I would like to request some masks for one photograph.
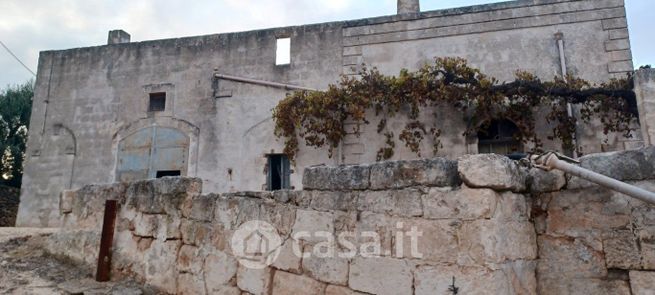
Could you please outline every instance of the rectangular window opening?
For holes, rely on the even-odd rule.
[[[277,40],[276,53],[276,65],[286,65],[290,64],[290,45],[291,39],[289,38],[278,38]]]
[[[291,172],[290,167],[289,160],[287,156],[283,154],[272,154],[267,156],[268,158],[268,165],[267,186],[269,191],[273,191],[290,189],[290,176]]]
[[[160,112],[165,110],[166,100],[166,93],[164,92],[159,92],[157,93],[150,93],[149,100],[149,104],[148,111],[151,112]]]
[[[165,170],[163,171],[157,171],[156,174],[156,178],[170,177],[174,177],[181,176],[181,171],[179,170]]]

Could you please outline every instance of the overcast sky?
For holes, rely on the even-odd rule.
[[[45,50],[74,48],[106,44],[108,31],[112,29],[123,29],[132,35],[132,41],[138,41],[228,32],[361,18],[393,14],[396,10],[396,0],[185,0],[0,0],[0,40],[6,45],[32,70],[36,71],[39,51]],[[655,64],[655,22],[652,17],[655,10],[655,0],[625,0],[627,8],[635,66],[646,64]],[[0,46],[0,88],[28,80],[33,76]],[[422,11],[498,2],[493,0],[421,0]]]

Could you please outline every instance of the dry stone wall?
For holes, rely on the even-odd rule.
[[[470,155],[455,161],[438,158],[427,160],[386,162],[367,165],[331,167],[321,166],[307,168],[304,172],[303,191],[249,192],[202,195],[202,181],[194,178],[168,178],[123,184],[93,185],[63,193],[61,199],[62,230],[51,238],[48,247],[50,252],[95,265],[102,219],[102,209],[105,199],[117,199],[121,203],[114,242],[112,267],[114,276],[130,275],[167,293],[194,294],[374,294],[450,294],[449,289],[457,288],[461,294],[649,294],[652,290],[655,259],[655,208],[559,173],[529,169],[498,155]],[[653,179],[655,148],[611,154],[590,156],[583,159],[582,166],[613,172],[618,169],[626,173],[613,176],[634,181],[639,185],[655,190]],[[270,252],[276,257],[260,267],[252,267],[234,246],[234,237],[252,221],[260,221],[270,225],[281,243]],[[353,249],[353,255],[340,255]]]

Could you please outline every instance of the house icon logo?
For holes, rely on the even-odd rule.
[[[282,241],[275,228],[270,224],[263,221],[253,220],[242,224],[234,233],[231,239],[231,246],[232,252],[241,264],[246,267],[253,269],[262,269],[272,264],[277,258],[281,250]]]

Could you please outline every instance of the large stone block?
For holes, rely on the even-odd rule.
[[[185,201],[184,206],[182,206],[182,214],[184,217],[192,219],[198,221],[203,221],[208,222],[212,221],[214,212],[214,208],[218,195],[211,194],[209,195],[204,195],[196,196],[192,198],[187,198]]]
[[[284,236],[290,234],[295,221],[296,209],[288,205],[281,204],[275,203],[265,203],[260,206],[259,220],[267,222],[277,229],[278,233]]]
[[[354,291],[346,287],[339,286],[333,285],[328,285],[325,291],[325,295],[364,295],[364,293]]]
[[[639,150],[631,150],[589,155],[580,158],[580,166],[609,177],[623,181],[632,180],[642,180],[654,177],[655,165],[653,154],[655,153],[655,147],[649,147]],[[572,189],[592,186],[593,184],[585,180],[573,177],[569,183],[568,188]]]
[[[189,273],[180,273],[177,279],[177,292],[174,294],[189,295],[206,294],[205,287],[205,283],[202,277],[200,276]]]
[[[186,245],[182,245],[179,251],[176,265],[179,272],[184,272],[198,274],[202,271],[203,267],[203,263],[204,257],[202,256],[199,248],[194,246]]]
[[[541,278],[538,282],[538,294],[543,295],[579,294],[610,295],[631,295],[630,286],[627,281],[621,280],[613,280],[586,278],[579,278],[562,277],[558,278]]]
[[[458,236],[461,253],[458,261],[460,265],[479,265],[487,263],[501,263],[508,260],[532,260],[537,258],[537,250],[536,233],[532,224],[526,221],[511,221],[499,222],[495,220],[476,220],[478,221],[464,222]]]
[[[395,189],[419,185],[445,187],[458,185],[460,181],[457,174],[457,162],[443,158],[435,158],[431,159],[406,161],[393,161],[377,163],[371,165],[371,189],[377,190],[390,189]]]
[[[338,257],[337,253],[337,249],[314,249],[310,246],[305,249],[305,252],[313,253],[309,257],[302,258],[302,267],[306,274],[315,279],[327,283],[341,285],[346,285],[348,280],[348,275],[349,263],[347,259]],[[319,251],[322,253],[332,252],[332,254],[323,255],[326,257],[318,257],[314,251],[314,250]]]
[[[496,208],[498,194],[490,189],[472,189],[464,185],[459,189],[455,190],[440,188],[431,188],[428,194],[422,196],[423,216],[429,219],[452,219],[473,220],[483,218],[491,218]]]
[[[415,272],[415,294],[420,295],[445,294],[452,294],[451,289],[453,285],[458,289],[459,294],[536,294],[536,281],[534,278],[534,272],[530,273],[530,269],[524,269],[524,273],[519,274],[511,273],[506,273],[502,270],[491,270],[485,267],[464,267],[453,265],[446,266],[419,266]],[[507,277],[512,274],[514,277]],[[511,284],[514,280],[516,284]]]
[[[134,224],[135,228],[134,230],[134,234],[141,237],[150,237],[150,238],[154,237],[158,230],[160,215],[145,214],[139,213],[135,219]]]
[[[605,257],[607,268],[612,268],[629,270],[630,269],[639,269],[641,266],[641,255],[635,235],[633,234],[631,230],[618,230],[614,231],[608,232],[603,235],[603,249],[605,253]]]
[[[154,180],[147,180],[130,183],[127,192],[127,200],[128,206],[133,206],[140,212],[150,214],[167,214],[171,215],[180,214],[181,206],[187,198],[191,199],[200,195],[202,186],[202,180],[197,178],[161,178]]]
[[[152,245],[144,256],[145,260],[145,282],[164,291],[164,292],[173,293],[177,292],[177,284],[176,277],[178,272],[176,266],[177,258],[177,254],[182,244],[181,241],[163,241],[155,240]]]
[[[655,272],[634,271],[630,271],[629,273],[631,290],[633,295],[650,295],[655,294]]]
[[[222,252],[214,252],[206,257],[204,262],[203,269],[204,278],[206,283],[207,292],[212,294],[233,288],[228,285],[236,276],[238,265],[237,259]]]
[[[546,171],[538,168],[534,168],[529,170],[529,176],[528,185],[530,192],[537,193],[553,192],[558,191],[565,187],[567,183],[566,176],[564,172],[558,170]]]
[[[272,276],[272,268],[257,269],[253,269],[245,267],[239,264],[237,272],[237,286],[242,290],[250,293],[256,295],[262,295],[269,294],[271,286]]]
[[[336,167],[318,166],[305,168],[303,176],[303,187],[308,190],[363,190],[369,188],[370,167],[366,165],[359,165],[355,166],[340,166]]]
[[[329,211],[334,210],[345,211],[356,210],[357,206],[357,202],[359,197],[360,192],[340,192],[318,191],[310,191],[306,193],[311,197],[310,206],[311,208],[316,210],[323,211]]]
[[[639,229],[637,232],[641,251],[642,263],[642,268],[646,270],[655,270],[655,226],[650,226]]]
[[[540,279],[545,278],[553,278],[554,281],[566,279],[603,278],[607,277],[607,270],[603,253],[591,246],[584,243],[583,240],[569,237],[556,237],[545,235],[541,235],[538,240],[539,246],[539,258],[537,268],[537,274]]]
[[[324,239],[315,235],[318,232],[334,233],[334,213],[305,210],[296,210],[296,218],[292,232],[292,236],[298,239],[312,243],[324,241]],[[296,236],[301,235],[303,236]]]
[[[397,223],[392,234],[393,238],[393,250],[391,254],[395,257],[400,257],[410,259],[419,259],[425,262],[436,263],[456,263],[459,253],[457,232],[462,223],[450,220],[432,220],[410,219],[395,219]],[[412,231],[419,233],[416,237],[412,239]],[[416,249],[417,253],[413,253]]]
[[[375,294],[412,294],[413,279],[412,268],[408,262],[404,260],[383,257],[371,258],[355,257],[351,263],[349,277],[349,287],[354,290]]]
[[[467,155],[460,158],[458,165],[458,171],[464,183],[473,188],[489,188],[497,190],[509,190],[517,192],[524,191],[526,187],[527,171],[518,166],[518,164],[505,156],[494,154],[480,154],[476,155]]]
[[[276,271],[274,277],[273,282],[272,295],[293,295],[316,294],[323,294],[325,291],[326,285],[310,278],[285,272],[281,271]]]
[[[421,197],[424,193],[419,189],[411,188],[409,189],[378,191],[368,191],[360,193],[357,204],[357,210],[362,211],[368,211],[378,213],[387,213],[393,215],[412,217],[413,216],[420,216],[424,214],[421,205]]]
[[[272,265],[274,268],[285,271],[295,273],[301,273],[301,257],[298,253],[294,253],[294,251],[301,251],[303,249],[302,242],[291,239],[287,239],[282,245],[279,253]],[[296,249],[294,250],[294,246]]]

